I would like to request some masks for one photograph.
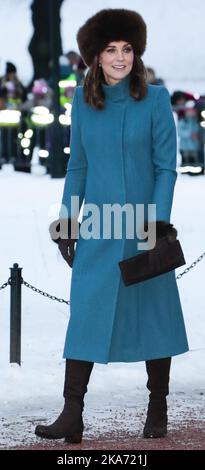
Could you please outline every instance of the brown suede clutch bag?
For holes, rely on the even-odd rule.
[[[179,240],[176,240],[171,242],[165,237],[158,240],[154,248],[145,252],[119,262],[119,265],[124,283],[127,286],[144,281],[153,277],[163,274],[181,266],[186,263],[184,257],[182,249]]]

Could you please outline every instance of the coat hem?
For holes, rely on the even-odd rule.
[[[156,354],[152,354],[148,356],[139,356],[131,357],[126,359],[122,357],[120,358],[113,359],[111,358],[107,360],[101,358],[92,354],[78,354],[72,353],[66,354],[66,352],[63,356],[64,359],[68,359],[81,360],[93,362],[102,364],[115,363],[122,363],[141,362],[149,360],[160,359],[174,356],[178,355],[183,354],[189,351],[189,350],[188,346],[184,348],[176,351],[168,351]]]

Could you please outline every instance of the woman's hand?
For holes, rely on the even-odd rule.
[[[61,254],[64,259],[71,268],[73,265],[73,264],[75,253],[74,244],[75,246],[75,240],[69,240],[59,239],[58,242],[58,247]]]
[[[58,219],[51,223],[49,227],[49,230],[52,241],[58,244],[59,251],[66,262],[72,269],[75,253],[75,244],[78,238],[78,232],[80,224],[76,220],[72,221],[73,223],[74,236],[72,232],[72,239],[71,236],[71,219]]]
[[[148,226],[148,222],[145,222],[144,227],[145,227],[145,231],[152,230],[154,229],[156,232],[156,241],[160,240],[162,238],[168,238],[166,239],[170,242],[174,242],[177,238],[177,231],[175,227],[171,224],[169,222],[163,221],[158,221],[154,222],[150,222]]]

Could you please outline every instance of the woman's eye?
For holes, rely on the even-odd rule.
[[[123,48],[123,52],[128,53],[132,51],[132,47],[128,46],[130,47],[126,47],[124,50]],[[113,48],[111,49],[107,49],[107,52],[110,53],[114,53],[115,51],[115,49]]]
[[[128,47],[124,49],[124,52],[128,53],[132,51],[132,48],[130,47]]]

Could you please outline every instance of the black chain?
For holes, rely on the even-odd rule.
[[[4,289],[5,288],[9,285],[9,281],[8,281],[3,284],[2,285],[1,287],[0,285],[0,290]]]
[[[205,252],[203,253],[188,267],[181,273],[179,275],[178,274],[176,278],[177,280],[181,278],[184,274],[188,273],[191,269],[195,267],[197,264],[198,263],[205,257]]]
[[[46,297],[52,299],[50,300],[55,300],[61,303],[65,303],[69,305],[70,303],[70,301],[67,301],[61,298],[56,298],[58,297],[49,294],[33,286],[27,282],[23,280],[23,284],[27,287],[34,291],[35,292],[40,294]]]
[[[22,283],[27,287],[34,291],[35,292],[40,294],[44,296],[45,297],[49,298],[52,300],[58,301],[58,302],[67,304],[68,306],[70,303],[70,301],[67,301],[61,298],[59,298],[55,296],[41,290],[33,286],[27,282],[22,279]],[[205,252],[204,252],[188,267],[181,273],[177,275],[176,280],[181,279],[182,276],[187,273],[199,263],[205,256]],[[10,285],[10,277],[7,282],[6,282],[0,286],[0,290],[4,289],[5,288],[9,285]]]
[[[40,290],[31,285],[25,281],[23,281],[23,284],[27,287],[31,288],[34,291],[40,294],[53,300],[56,300],[62,303],[70,304],[70,301],[67,301],[63,299],[58,298]],[[181,278],[183,275],[187,273],[201,261],[205,256],[205,252],[204,252],[188,267],[181,273],[176,277],[177,280]]]

